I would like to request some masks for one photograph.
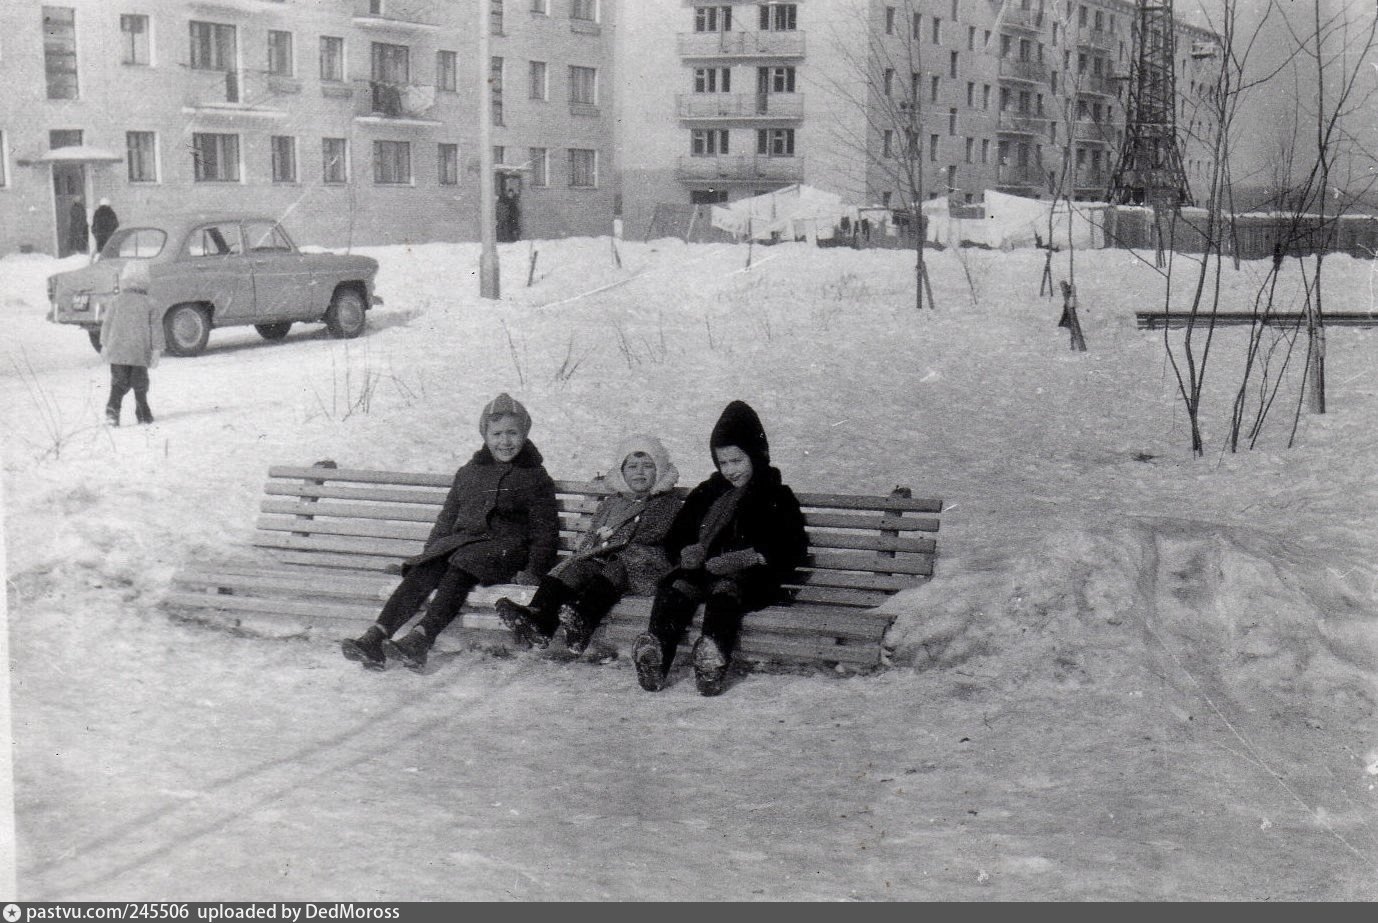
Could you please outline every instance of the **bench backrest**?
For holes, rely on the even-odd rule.
[[[452,475],[359,470],[324,467],[272,466],[253,543],[271,550],[284,563],[377,572],[421,551],[452,480]],[[888,496],[798,493],[810,541],[810,555],[790,593],[797,602],[867,608],[878,605],[896,591],[920,584],[932,575],[942,500],[912,498],[907,490],[898,488]],[[576,548],[600,500],[612,491],[600,481],[556,481],[562,555]]]

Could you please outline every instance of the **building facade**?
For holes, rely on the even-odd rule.
[[[618,68],[626,75],[623,126],[636,140],[623,149],[623,213],[631,234],[648,223],[657,204],[724,202],[802,182],[841,194],[851,204],[907,207],[905,186],[921,189],[924,199],[946,194],[955,203],[980,203],[987,189],[1034,197],[1050,197],[1067,158],[1065,193],[1079,199],[1104,199],[1124,128],[1136,6],[1123,0],[642,0],[625,7]],[[1199,52],[1211,33],[1179,23],[1175,64],[1184,120],[1190,117],[1187,90],[1206,83],[1212,62]],[[1201,177],[1202,151],[1183,130],[1188,178]]]
[[[281,217],[300,243],[328,246],[476,239],[478,206],[479,15],[486,12],[492,32],[489,65],[501,238],[609,233],[613,206],[613,84],[610,71],[616,7],[606,0],[67,0],[52,4],[20,0],[0,4],[0,253],[23,250],[66,254],[74,246],[69,230],[76,201],[89,213],[100,198],[109,198],[124,224],[155,220],[169,211],[246,209]]]

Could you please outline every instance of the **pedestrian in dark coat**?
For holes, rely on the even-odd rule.
[[[68,250],[73,253],[88,253],[90,234],[86,210],[82,200],[78,199],[73,202],[69,212],[68,243]]]
[[[91,233],[94,238],[96,251],[101,252],[104,248],[106,243],[119,226],[119,220],[110,203],[108,198],[101,198],[91,220]]]
[[[165,331],[155,301],[149,296],[150,282],[149,264],[144,260],[128,260],[119,269],[117,289],[102,318],[100,337],[102,356],[111,367],[111,387],[106,409],[106,420],[110,426],[119,426],[123,398],[132,388],[135,396],[137,422],[150,425],[154,419],[147,401],[150,384],[149,369],[155,366],[165,347]]]
[[[483,408],[478,425],[485,444],[457,472],[422,552],[403,563],[403,579],[383,608],[376,623],[359,638],[342,641],[343,656],[373,668],[382,668],[389,656],[416,670],[423,669],[435,637],[453,621],[474,586],[501,583],[536,584],[557,560],[558,519],[553,482],[535,445],[526,439],[532,420],[523,405],[503,393]],[[432,590],[436,593],[420,621],[399,641],[389,639],[413,617]]]
[[[705,605],[701,636],[693,647],[693,663],[697,688],[702,695],[721,694],[745,613],[786,601],[781,587],[806,559],[807,537],[798,500],[771,463],[767,439],[757,413],[744,402],[734,401],[726,407],[711,434],[710,445],[717,471],[690,492],[667,537],[666,549],[678,566],[660,582],[647,631],[636,640],[633,654],[639,682],[648,692],[662,689],[682,633],[688,627],[700,602]]]
[[[573,656],[581,655],[604,617],[624,594],[653,595],[659,581],[672,569],[663,544],[682,502],[673,490],[679,475],[662,443],[653,437],[635,434],[620,443],[607,483],[617,491],[601,501],[583,538],[573,554],[558,564],[542,579],[529,605],[523,606],[505,597],[496,602],[497,611],[522,647],[545,646],[557,632],[563,633],[563,648]]]

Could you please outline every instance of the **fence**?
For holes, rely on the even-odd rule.
[[[1327,218],[1323,226],[1319,215],[1240,215],[1235,217],[1233,230],[1221,221],[1213,233],[1221,239],[1223,253],[1245,260],[1269,259],[1275,255],[1300,256],[1321,252],[1346,253],[1357,258],[1372,258],[1378,251],[1378,216],[1354,215]],[[1107,215],[1107,241],[1109,246],[1131,249],[1155,249],[1158,239],[1154,224],[1154,211],[1146,208],[1113,208]],[[1182,209],[1175,220],[1164,214],[1161,229],[1163,247],[1182,253],[1200,253],[1204,251],[1209,226],[1207,212],[1199,209]]]

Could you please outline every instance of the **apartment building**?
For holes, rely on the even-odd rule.
[[[1104,198],[1123,133],[1135,6],[1127,0],[644,0],[625,6],[618,67],[626,76],[622,130],[630,140],[623,149],[622,204],[630,234],[645,226],[658,203],[726,202],[801,182],[839,193],[854,204],[905,205],[896,166],[902,148],[917,153],[925,197],[947,195],[956,203],[980,203],[986,189],[1046,198],[1065,155],[1071,167],[1071,194],[1082,199]],[[1205,86],[1213,62],[1201,52],[1212,34],[1181,23],[1177,37],[1177,79],[1187,116],[1185,87]],[[1200,151],[1184,152],[1190,178],[1202,176]]]
[[[248,209],[281,217],[302,243],[331,246],[474,239],[478,236],[478,89],[485,70],[490,78],[500,237],[608,234],[613,207],[613,84],[610,71],[616,6],[608,0],[68,0],[53,4],[26,1],[1,3],[0,7],[0,251],[68,252],[67,224],[75,200],[90,210],[107,196],[127,225],[172,212]],[[492,34],[488,67],[477,61],[480,15],[487,15]]]

